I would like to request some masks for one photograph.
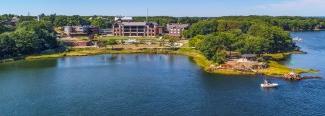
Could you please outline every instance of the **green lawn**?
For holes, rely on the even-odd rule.
[[[289,53],[276,53],[274,54],[263,54],[263,56],[267,56],[272,58],[272,60],[274,60],[278,61],[283,60],[288,57]]]

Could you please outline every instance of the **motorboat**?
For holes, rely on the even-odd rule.
[[[304,39],[297,37],[296,37],[292,39],[294,40],[292,41],[300,42]]]
[[[274,88],[279,86],[279,84],[275,83],[267,82],[269,81],[265,80],[264,83],[261,84],[261,87],[264,88]]]

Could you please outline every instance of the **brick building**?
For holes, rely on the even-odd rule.
[[[94,26],[65,26],[64,29],[64,33],[68,36],[83,36],[88,35],[99,34],[99,30],[100,32],[99,28],[98,28]]]
[[[169,35],[174,36],[181,36],[182,32],[190,25],[186,24],[167,24],[167,30]]]
[[[162,34],[163,32],[163,27],[157,25],[159,24],[152,22],[134,22],[133,23],[132,18],[119,18],[121,19],[115,18],[115,24],[114,22],[112,29],[113,27],[113,35],[116,36],[157,36]]]

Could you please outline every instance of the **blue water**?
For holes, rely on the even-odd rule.
[[[204,116],[227,115],[231,116],[236,115],[257,116],[262,115],[269,116],[288,115],[293,116],[308,115],[312,116],[319,115],[325,115],[325,84],[323,79],[314,79],[295,82],[291,82],[278,79],[270,79],[282,85],[276,89],[263,89],[258,86],[264,80],[255,76],[225,76],[205,73],[192,60],[185,56],[171,55],[157,55],[133,54],[131,55],[104,55],[81,57],[72,57],[46,60],[26,61],[22,61],[4,64],[0,64],[0,116],[15,115],[28,116],[33,115],[46,116],[51,115],[55,116],[64,115],[79,115],[83,116],[96,115],[104,115],[115,116],[126,115],[149,116]],[[315,68],[322,71],[317,75],[325,77],[324,72],[325,32],[300,32],[291,34],[300,37],[305,40],[298,44],[309,54],[301,55],[294,55],[286,62],[293,67]]]

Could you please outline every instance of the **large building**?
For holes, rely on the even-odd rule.
[[[76,36],[82,36],[87,35],[98,34],[99,32],[99,28],[98,28],[94,26],[89,26],[89,25],[87,26],[65,26],[64,28],[64,32],[66,35],[71,37]]]
[[[116,19],[115,17],[115,22],[113,25],[113,35],[116,36],[157,36],[162,34],[163,32],[163,27],[157,25],[159,24],[152,22],[133,22],[132,18],[121,18],[117,17]]]
[[[187,24],[167,24],[167,30],[169,34],[169,35],[174,36],[181,36],[182,32],[190,25]]]

